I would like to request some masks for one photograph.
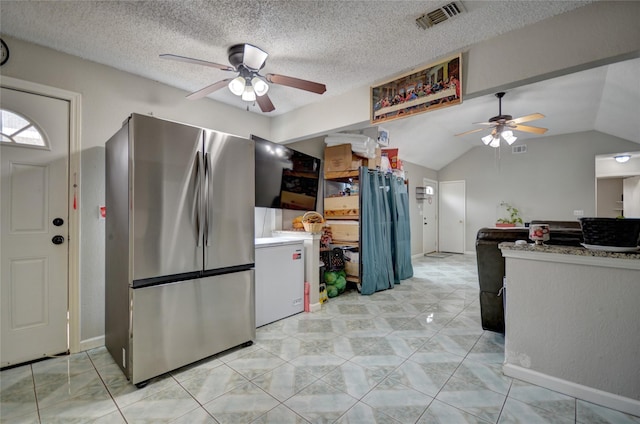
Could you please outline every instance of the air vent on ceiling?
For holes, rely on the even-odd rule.
[[[430,12],[428,12],[416,19],[416,23],[421,29],[426,29],[446,21],[459,15],[464,12],[464,9],[461,2],[450,2]]]
[[[527,151],[527,146],[525,145],[515,145],[517,146],[512,146],[512,153],[515,154],[519,154],[526,153]]]

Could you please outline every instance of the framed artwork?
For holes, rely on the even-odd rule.
[[[371,87],[371,123],[379,123],[462,103],[462,78],[461,53],[453,56],[415,71],[405,74],[379,85]]]

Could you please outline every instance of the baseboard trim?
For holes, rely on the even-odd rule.
[[[640,416],[640,401],[607,392],[551,376],[535,371],[510,364],[503,364],[503,371],[505,375],[518,379],[589,402],[637,416]]]
[[[104,346],[105,344],[105,336],[99,336],[93,338],[80,341],[80,351],[85,351]]]
[[[310,305],[310,312],[317,312],[321,310],[322,304],[320,303],[315,303]]]

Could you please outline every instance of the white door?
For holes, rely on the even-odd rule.
[[[465,181],[449,181],[439,183],[439,247],[441,252],[464,253],[466,209],[465,192]]]
[[[0,105],[2,111],[0,152],[1,174],[0,204],[1,254],[0,284],[1,288],[1,331],[0,366],[6,366],[68,351],[67,324],[68,296],[68,204],[69,102],[62,100],[2,87]]]
[[[423,250],[424,254],[431,253],[438,250],[437,241],[437,213],[438,195],[437,182],[423,178],[423,185],[425,188],[425,199],[422,200],[423,237]]]

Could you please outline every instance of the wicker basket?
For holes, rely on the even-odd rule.
[[[584,217],[580,219],[585,245],[611,246],[620,247],[627,247],[631,248],[640,245],[640,219],[624,218],[590,218]]]
[[[325,225],[323,216],[317,212],[312,211],[306,212],[303,216],[302,221],[305,231],[312,233],[321,233],[324,226]]]

